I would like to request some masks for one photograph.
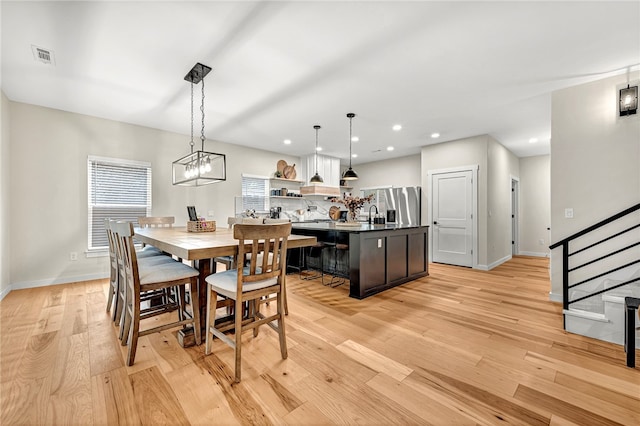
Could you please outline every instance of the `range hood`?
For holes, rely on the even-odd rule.
[[[314,195],[323,196],[331,196],[340,197],[340,188],[335,186],[313,185],[308,186],[302,186],[300,189],[300,194],[304,196]]]

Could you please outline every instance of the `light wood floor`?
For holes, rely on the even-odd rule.
[[[622,347],[563,332],[560,306],[548,301],[549,284],[547,259],[519,257],[489,272],[432,264],[430,276],[364,300],[349,299],[347,286],[328,288],[315,281],[300,281],[295,274],[288,276],[290,314],[287,319],[289,358],[281,361],[275,332],[264,326],[257,339],[246,333],[243,346],[243,382],[232,385],[232,350],[217,340],[213,355],[204,357],[204,346],[180,349],[173,331],[141,337],[134,367],[124,367],[125,354],[105,309],[106,280],[13,291],[1,303],[1,424],[366,424],[377,425],[404,424],[496,424],[561,425],[640,424],[640,368],[627,369]]]

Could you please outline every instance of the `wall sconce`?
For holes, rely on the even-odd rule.
[[[620,89],[619,94],[619,113],[620,117],[629,115],[636,114],[638,106],[638,86],[631,87],[627,84],[627,88]]]

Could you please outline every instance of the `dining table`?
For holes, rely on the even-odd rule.
[[[189,232],[186,227],[149,227],[145,228],[136,228],[134,238],[138,241],[155,247],[182,260],[193,262],[193,267],[199,271],[197,295],[199,304],[203,341],[206,329],[205,319],[206,315],[207,286],[206,278],[211,274],[216,272],[216,263],[212,260],[216,257],[229,256],[237,256],[239,245],[233,234],[233,230],[228,228],[218,228],[214,231],[200,232]],[[291,249],[315,245],[317,241],[315,236],[289,235],[286,246]],[[177,338],[182,346],[189,346],[194,342],[192,330],[181,330]]]

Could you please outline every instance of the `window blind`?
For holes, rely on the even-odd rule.
[[[152,175],[150,163],[138,162],[127,160],[108,158],[95,157],[89,156],[88,161],[88,250],[103,249],[108,247],[108,242],[104,226],[104,218],[136,222],[139,216],[148,216],[151,212],[151,179]]]
[[[262,213],[269,211],[269,200],[268,196],[269,192],[269,185],[268,178],[254,176],[242,175],[242,207],[244,211],[250,209]]]

